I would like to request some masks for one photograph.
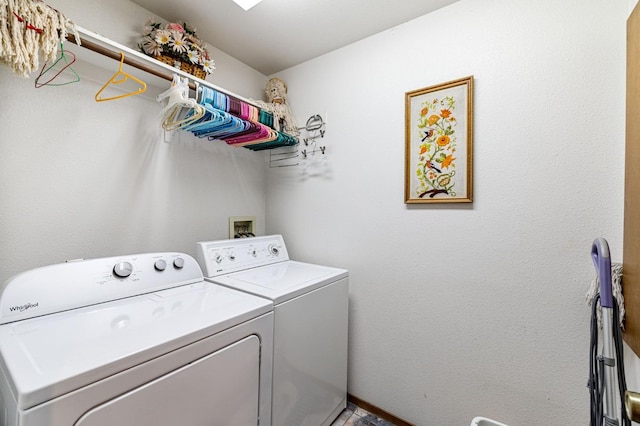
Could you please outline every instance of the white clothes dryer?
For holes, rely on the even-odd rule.
[[[205,282],[200,268],[194,258],[182,253],[151,253],[145,254],[76,261],[43,267],[22,273],[8,280],[0,289],[0,426],[177,426],[225,426],[270,425],[273,330],[272,301]]]
[[[340,269],[290,260],[282,235],[269,236],[198,243],[196,256],[202,267],[206,280],[268,299],[274,302],[274,337],[272,407],[272,426],[329,426],[346,406],[347,390],[348,298],[348,270]]]

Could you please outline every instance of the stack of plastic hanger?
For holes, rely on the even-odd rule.
[[[174,80],[170,89],[158,96],[159,101],[168,100],[162,112],[163,116],[163,129],[168,130],[175,130],[179,129],[189,131],[197,137],[212,140],[222,140],[231,145],[256,150],[272,149],[280,147],[297,145],[298,141],[295,137],[273,130],[273,115],[254,106],[207,87],[197,87],[196,92],[197,99],[189,98],[188,80],[174,75]]]
[[[166,131],[172,131],[184,128],[199,120],[205,115],[205,108],[201,105],[197,103],[195,99],[189,98],[189,88],[187,79],[182,80],[180,77],[174,74],[171,88],[160,94],[157,98],[159,102],[167,100],[165,107],[161,110],[162,120],[162,128]]]

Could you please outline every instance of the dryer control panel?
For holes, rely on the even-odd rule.
[[[143,294],[203,281],[202,271],[194,258],[184,253],[167,252],[169,253],[150,253],[84,260],[75,260],[34,269],[14,276],[0,287],[0,324],[21,320]]]
[[[197,259],[206,277],[212,277],[289,260],[288,253],[282,236],[277,234],[269,236],[202,242],[197,243]]]

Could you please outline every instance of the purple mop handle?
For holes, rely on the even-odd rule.
[[[613,308],[612,286],[611,271],[611,262],[609,248],[607,241],[603,238],[596,238],[593,243],[591,253],[600,284],[600,296],[601,306],[604,308]]]

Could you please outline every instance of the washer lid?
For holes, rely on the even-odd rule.
[[[206,337],[242,323],[272,310],[272,303],[268,300],[201,281],[196,283],[170,289],[36,318],[0,325],[0,365],[6,376],[19,408],[26,409],[109,376]]]
[[[283,262],[212,278],[214,282],[259,296],[269,298],[277,304],[309,292],[348,276],[347,270],[294,261]]]

